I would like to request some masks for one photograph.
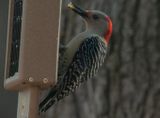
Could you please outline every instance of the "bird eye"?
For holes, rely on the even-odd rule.
[[[99,16],[97,15],[93,15],[93,19],[96,20],[100,19],[99,18]]]

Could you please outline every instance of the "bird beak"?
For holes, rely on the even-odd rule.
[[[88,15],[87,11],[86,11],[72,3],[71,1],[68,5],[68,9],[69,8],[84,18],[88,17]]]

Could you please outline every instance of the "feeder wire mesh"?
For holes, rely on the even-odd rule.
[[[12,37],[11,49],[10,58],[10,65],[9,72],[9,76],[14,76],[15,73],[18,72],[19,59],[20,45],[21,29],[22,13],[22,2],[24,1],[20,0],[15,0],[14,3],[14,7],[13,22]]]

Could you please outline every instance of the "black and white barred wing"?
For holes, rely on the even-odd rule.
[[[45,111],[57,101],[58,101],[66,96],[67,96],[72,92],[74,92],[77,87],[86,80],[93,77],[99,69],[99,68],[103,63],[106,55],[107,49],[106,44],[101,40],[104,40],[97,36],[94,36],[87,38],[84,40],[75,54],[73,59],[66,72],[63,77],[59,80],[56,86],[51,90],[49,94],[44,101],[41,102],[40,107],[40,111]]]

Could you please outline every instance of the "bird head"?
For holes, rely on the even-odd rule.
[[[108,16],[104,13],[100,11],[96,10],[85,10],[77,6],[71,2],[68,5],[68,7],[81,16],[84,20],[86,24],[87,31],[93,33],[97,34],[104,38],[108,45],[112,32],[112,22],[109,16]]]

